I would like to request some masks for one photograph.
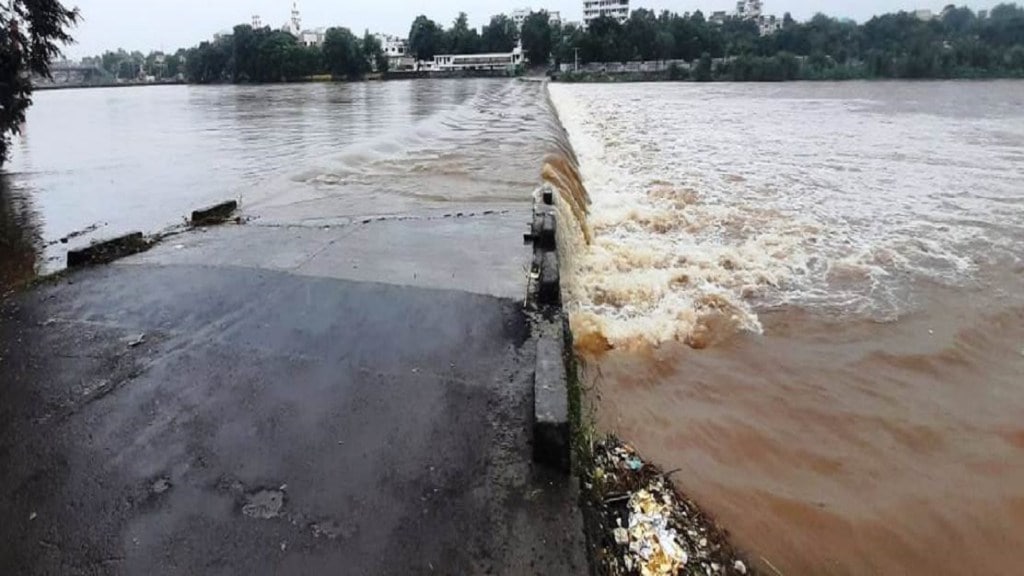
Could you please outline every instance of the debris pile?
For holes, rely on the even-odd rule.
[[[725,535],[692,502],[677,495],[666,475],[655,467],[644,462],[631,447],[614,438],[609,438],[594,446],[592,466],[584,472],[587,525],[597,574],[653,576],[682,575],[745,575],[754,573],[729,544]]]

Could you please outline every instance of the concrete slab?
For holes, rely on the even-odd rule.
[[[155,253],[129,259],[130,264],[86,270],[0,304],[0,462],[0,518],[0,574],[234,574],[583,573],[587,569],[573,483],[530,463],[530,429],[534,351],[519,302],[487,295],[318,277],[300,272],[295,274],[260,267],[168,264],[172,255],[188,253],[172,240]],[[178,238],[178,243],[211,242],[195,249],[215,253],[215,235],[237,233],[244,242],[270,232],[235,228]],[[362,238],[358,232],[344,231],[345,238]]]
[[[537,331],[536,368],[534,378],[534,460],[564,473],[569,473],[571,469],[571,453],[572,449],[569,410],[569,395],[564,353],[564,346],[561,316],[551,321],[544,321]]]
[[[256,222],[240,226],[232,225],[200,230],[171,238],[145,254],[123,261],[119,265],[162,265],[177,264],[244,267],[288,272],[296,275],[389,283],[427,288],[451,289],[523,300],[531,258],[530,252],[521,242],[524,223],[529,221],[529,208],[519,210],[459,216],[381,220],[373,220],[338,226],[268,226]]]

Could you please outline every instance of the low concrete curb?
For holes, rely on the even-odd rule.
[[[531,286],[529,297],[538,315],[536,328],[537,342],[534,390],[533,452],[535,461],[567,474],[571,472],[572,437],[566,347],[566,329],[562,307],[559,258],[557,250],[557,216],[554,209],[554,190],[545,185],[535,203],[533,222],[527,240],[533,244],[534,254],[531,278],[536,280]]]
[[[85,248],[67,251],[67,268],[74,268],[108,263],[126,256],[146,251],[153,245],[146,240],[141,232],[134,232],[120,237],[95,243]]]
[[[87,247],[68,251],[66,258],[66,268],[77,268],[94,265],[110,263],[119,259],[148,250],[156,243],[160,241],[166,234],[158,234],[148,238],[141,232],[133,232],[122,236],[107,240],[96,242]],[[192,212],[190,224],[194,226],[208,226],[222,223],[229,220],[238,207],[238,201],[231,200]]]
[[[192,212],[190,222],[192,226],[208,226],[222,223],[228,220],[238,207],[238,201],[231,200],[198,210]]]
[[[533,432],[534,436],[533,452],[535,461],[565,473],[571,472],[571,432],[569,413],[569,401],[563,341],[561,336],[560,323],[553,323],[543,328],[537,342],[534,390],[535,395]]]

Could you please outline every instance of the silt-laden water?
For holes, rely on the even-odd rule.
[[[1024,85],[1018,82],[979,83],[873,83],[754,85],[551,85],[550,94],[575,150],[591,204],[585,224],[593,241],[575,241],[566,259],[571,320],[603,430],[616,432],[667,469],[671,468],[681,488],[716,515],[767,573],[802,574],[1016,574],[1024,563],[1024,162]]]

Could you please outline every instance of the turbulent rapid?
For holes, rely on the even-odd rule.
[[[682,489],[717,517],[766,574],[913,574],[1018,573],[1024,563],[1024,220],[1024,86],[1019,82],[892,83],[549,85],[549,95],[572,148],[545,169],[562,193],[563,273],[570,320],[600,429],[618,434],[674,474]]]
[[[550,95],[575,148],[584,183],[593,202],[585,227],[594,236],[588,249],[573,260],[571,289],[575,330],[600,346],[628,348],[680,340],[700,349],[735,331],[763,332],[757,311],[791,304],[891,321],[913,304],[907,281],[924,277],[953,285],[968,281],[978,265],[1004,257],[1019,258],[1013,241],[1021,226],[1009,216],[1022,205],[1016,186],[1024,159],[1017,145],[1024,137],[1024,127],[968,111],[967,118],[911,109],[895,87],[890,101],[871,99],[870,94],[844,96],[847,90],[874,91],[864,86],[805,88],[702,88],[671,85],[583,86],[551,85]]]

